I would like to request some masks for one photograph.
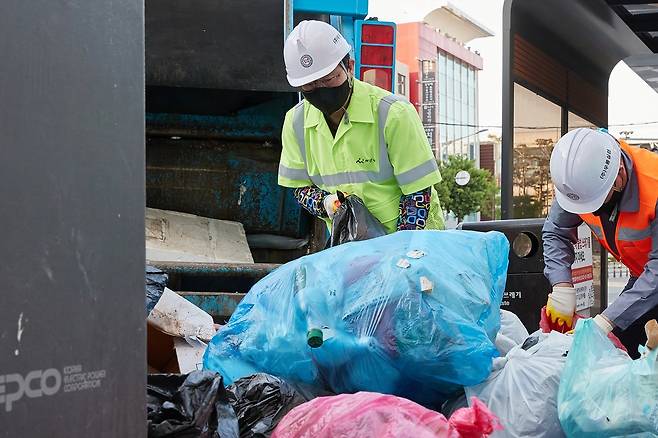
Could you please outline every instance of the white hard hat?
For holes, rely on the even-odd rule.
[[[603,204],[614,183],[619,171],[621,152],[618,142],[609,134],[588,128],[578,128],[569,132],[558,140],[551,155],[550,166],[551,177],[555,187],[555,194],[557,202],[564,210],[578,214],[592,213],[600,208]]]
[[[287,74],[287,79],[291,86],[296,87],[310,83],[323,77],[332,72],[340,62],[350,51],[351,47],[337,29],[325,22],[310,20],[300,22],[292,31],[286,40],[284,47],[284,58]]]

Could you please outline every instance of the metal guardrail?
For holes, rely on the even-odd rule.
[[[267,275],[281,265],[277,264],[255,263],[207,263],[185,262],[148,262],[149,264],[170,274],[175,274],[199,276],[224,277],[239,277],[259,279]]]
[[[211,315],[218,322],[224,323],[232,314],[249,289],[258,281],[280,266],[276,264],[254,263],[205,263],[183,262],[147,262],[151,265],[166,272],[170,275],[169,286],[179,294]]]
[[[623,264],[616,261],[612,261],[608,260],[608,278],[619,278],[630,277],[630,272],[628,268]]]

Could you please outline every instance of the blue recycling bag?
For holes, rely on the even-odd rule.
[[[461,387],[478,384],[487,378],[497,352],[494,342],[500,323],[500,306],[505,285],[509,245],[504,235],[497,232],[482,233],[466,231],[405,231],[365,241],[348,243],[285,264],[257,283],[240,303],[229,321],[210,342],[204,357],[204,368],[220,372],[228,384],[241,377],[258,372],[264,372],[289,380],[321,386],[336,393],[367,391],[399,395],[426,404],[432,404]]]
[[[591,319],[583,319],[578,321],[574,340],[561,378],[558,396],[558,416],[565,434],[569,437],[616,437],[620,436],[647,437],[658,436],[658,350],[652,351],[640,359],[633,360],[624,352],[616,348],[608,338]]]

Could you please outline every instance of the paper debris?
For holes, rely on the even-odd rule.
[[[421,291],[425,293],[429,293],[432,292],[433,288],[433,283],[427,277],[421,276],[420,281]]]
[[[396,265],[401,268],[406,269],[410,267],[410,262],[406,259],[403,258],[399,260]]]

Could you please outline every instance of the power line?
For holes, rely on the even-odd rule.
[[[457,123],[439,122],[427,125],[438,125],[460,127],[481,128],[498,129],[502,129],[502,125],[481,125],[469,124]],[[609,124],[608,127],[616,127],[639,126],[645,126],[649,125],[658,124],[658,121],[653,121],[651,122],[623,123],[624,124]],[[561,129],[561,126],[514,126],[514,129],[542,130],[555,129]]]
[[[657,124],[658,122],[658,121],[654,121],[652,122],[641,122],[635,123],[615,124],[610,124],[609,126],[621,127],[626,126],[641,126],[653,124]]]

